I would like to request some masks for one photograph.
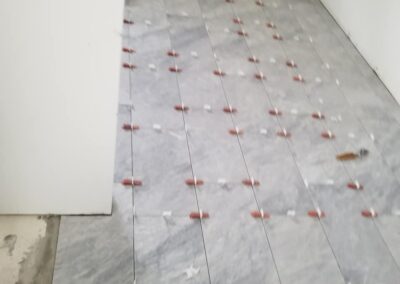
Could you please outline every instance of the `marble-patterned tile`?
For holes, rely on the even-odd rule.
[[[218,127],[211,127],[207,129],[194,129],[190,131],[189,138],[189,143],[194,173],[197,177],[207,181],[216,182],[220,179],[223,179],[229,182],[240,183],[243,179],[248,177],[245,165],[236,135],[232,135],[229,133],[229,129],[222,129]]]
[[[116,184],[113,190],[113,208],[111,216],[63,216],[61,219],[53,283],[132,283],[134,278],[133,233],[133,228],[132,191],[124,188],[120,185]]]
[[[134,187],[135,214],[138,216],[160,216],[166,211],[170,212],[175,215],[186,215],[196,208],[196,200],[193,187],[189,186],[185,184],[186,179],[193,178],[187,145],[185,132],[182,130],[167,130],[160,132],[149,130],[138,131],[133,138],[133,172],[134,178],[141,181],[142,185]]]
[[[331,284],[345,283],[343,277],[336,261],[335,256],[325,235],[322,227],[319,221],[309,217],[301,216],[290,217],[284,216],[273,216],[265,222],[270,237],[270,241],[277,265],[279,274],[281,279],[281,283],[333,283]]]
[[[197,0],[165,0],[165,4],[167,12],[170,15],[178,15],[184,17],[200,17],[201,15],[201,11]]]
[[[400,264],[400,245],[399,247],[400,239],[400,223],[399,216],[381,216],[376,220],[376,224],[379,230],[391,253],[398,265]]]
[[[327,234],[330,243],[335,254],[346,282],[357,283],[397,283],[400,276],[400,271],[374,222],[374,219],[366,218],[361,215],[361,211],[366,209],[362,199],[358,196],[358,192],[351,191],[334,186],[313,186],[312,190],[317,199],[321,209],[325,212],[325,217],[321,219]]]
[[[251,189],[242,185],[232,184],[228,184],[224,186],[217,184],[206,184],[198,188],[199,205],[205,212],[209,213],[210,217],[202,222],[205,243],[211,280],[212,283],[279,283],[271,252],[266,237],[262,223],[258,220],[253,218],[250,213],[258,208]]]
[[[249,172],[252,177],[261,184],[255,188],[256,197],[259,203],[264,209],[272,214],[285,214],[289,211],[294,211],[300,214],[304,214],[314,206],[309,193],[305,187],[304,182],[290,151],[287,142],[280,137],[274,136],[270,138],[242,136],[240,139],[244,155]]]
[[[204,0],[199,0],[198,2],[201,9],[202,15],[206,18],[217,18],[232,14],[229,8],[229,4],[224,1]]]
[[[188,217],[160,217],[135,217],[135,279],[137,284],[176,283],[210,283],[209,279],[202,235],[201,224],[197,220],[193,220]]]

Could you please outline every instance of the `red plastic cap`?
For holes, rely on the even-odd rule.
[[[171,50],[167,52],[167,55],[171,57],[178,57],[179,55],[175,50]]]
[[[311,114],[312,118],[317,119],[321,119],[319,120],[324,119],[325,119],[325,116],[320,112],[316,112]]]
[[[257,79],[260,80],[265,80],[266,78],[266,77],[263,73],[259,72],[261,73],[257,73],[253,76]]]
[[[240,129],[236,128],[232,129],[229,129],[229,133],[232,135],[242,135],[243,133],[244,132]]]
[[[259,186],[260,184],[261,183],[257,180],[251,179],[245,179],[241,181],[243,182],[242,183],[247,186]]]
[[[278,136],[287,138],[291,137],[291,133],[287,131],[283,130],[279,131],[277,133]]]
[[[125,125],[124,123],[122,127],[124,130],[131,131],[135,131],[140,129],[140,127],[138,125],[125,123]]]
[[[193,219],[206,219],[210,217],[209,213],[205,212],[191,212],[189,215],[190,218]]]
[[[299,82],[305,82],[304,78],[299,74],[300,75],[293,76],[293,80]]]
[[[268,28],[270,28],[275,29],[276,27],[276,26],[273,22],[269,22],[266,24]]]
[[[193,179],[189,179],[185,180],[185,183],[189,186],[199,186],[204,184],[204,181],[200,179],[194,178]]]
[[[236,17],[234,18],[233,19],[233,23],[238,24],[243,24],[243,22],[240,18]]]
[[[183,70],[179,68],[176,66],[172,66],[174,67],[170,67],[169,70],[170,72],[179,73]]]
[[[323,218],[325,217],[325,213],[323,211],[317,210],[310,210],[309,212],[308,210],[308,215],[313,218]]]
[[[241,36],[248,36],[248,33],[243,30],[239,30],[238,32],[237,30],[237,34]]]
[[[132,25],[135,23],[133,21],[126,19],[124,19],[123,22],[125,24]]]
[[[269,219],[271,217],[270,214],[261,210],[262,211],[253,211],[251,212],[251,216],[255,218],[265,219]]]
[[[254,63],[259,63],[260,62],[259,59],[254,56],[252,56],[248,58],[248,61]]]
[[[269,114],[274,116],[278,116],[282,115],[282,112],[275,108],[276,109],[269,110]]]
[[[214,75],[221,76],[225,76],[226,75],[222,70],[218,69],[219,70],[214,70],[213,73]]]
[[[273,39],[278,40],[283,40],[283,37],[279,34],[274,34],[273,37]]]
[[[188,111],[189,109],[189,107],[182,104],[180,105],[178,105],[174,106],[175,110],[180,111]]]
[[[141,180],[132,178],[128,178],[123,180],[122,181],[121,183],[125,186],[142,186],[143,184]]]
[[[328,131],[325,131],[321,133],[321,137],[327,139],[334,139],[335,137],[335,136],[332,132]]]
[[[292,60],[288,60],[286,63],[287,66],[292,68],[296,68],[297,66],[297,64]]]
[[[363,210],[361,213],[362,216],[368,218],[373,218],[378,216],[378,213],[373,210],[374,209],[371,209],[367,210]]]
[[[123,63],[123,68],[130,69],[132,70],[136,68],[136,66],[132,64],[127,63]]]
[[[223,110],[225,113],[236,113],[237,111],[237,109],[231,106],[227,106],[229,107],[224,107]]]
[[[254,3],[256,3],[256,5],[263,7],[264,5],[264,3],[262,1],[258,0]]]
[[[349,182],[347,185],[348,188],[354,190],[363,190],[363,186],[357,182]]]
[[[130,48],[124,47],[122,49],[123,52],[128,53],[134,53],[135,51],[135,50]]]

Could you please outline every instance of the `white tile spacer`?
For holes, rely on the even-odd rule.
[[[205,24],[205,28],[208,33],[209,29],[209,28],[207,24]]]
[[[284,136],[287,136],[287,132],[286,128],[283,128],[282,133],[283,131]]]
[[[261,135],[267,135],[268,134],[268,130],[264,128],[261,128],[259,132],[260,132]]]
[[[340,83],[339,79],[336,79],[335,81],[338,86],[340,85]]]
[[[294,217],[296,215],[296,211],[294,210],[288,210],[286,214],[287,216]]]
[[[252,186],[256,185],[255,184],[255,180],[252,176],[250,179],[250,181]]]
[[[198,53],[195,51],[191,51],[191,53],[190,53],[193,58],[198,58]]]
[[[330,119],[335,122],[339,121],[338,120],[337,117],[333,116],[331,116]]]
[[[329,138],[332,138],[333,136],[332,132],[330,130],[327,130],[326,134],[327,133]]]
[[[157,124],[153,124],[153,129],[157,131],[161,131],[161,125]]]
[[[153,64],[149,64],[148,66],[150,70],[154,70],[152,71],[156,70],[156,66]]]
[[[203,106],[204,110],[205,110],[209,112],[213,111],[212,110],[211,106],[207,104],[206,104]]]
[[[263,220],[265,215],[263,209],[260,209],[260,215]]]
[[[356,187],[356,189],[360,189],[361,187],[361,186],[358,180],[356,180],[355,179],[354,184]]]
[[[326,69],[330,69],[330,64],[329,63],[325,63],[325,65]]]
[[[291,4],[288,5],[288,6],[291,11],[293,8]]]
[[[297,115],[298,114],[298,110],[296,109],[291,109],[291,111],[290,111],[293,115]]]
[[[322,82],[322,79],[320,77],[316,77],[315,80],[315,82],[320,83]]]
[[[318,100],[320,104],[324,104],[324,102],[322,98],[319,98]]]
[[[294,40],[297,41],[301,40],[300,39],[300,38],[297,34],[295,37],[294,35]]]
[[[331,179],[327,179],[325,182],[325,184],[329,185],[333,185],[334,184],[334,180]]]
[[[272,63],[275,64],[276,63],[276,59],[273,57],[272,56],[269,60],[271,64]]]
[[[162,214],[163,217],[171,217],[172,216],[172,212],[170,211],[163,211]]]
[[[237,72],[240,77],[244,77],[245,75],[245,74],[242,70],[238,70],[238,72]]]
[[[254,19],[254,24],[256,25],[260,25],[260,20],[256,19],[255,21]]]
[[[225,186],[227,183],[226,179],[222,178],[218,178],[217,183],[222,186]]]
[[[224,32],[229,33],[230,31],[230,29],[228,28],[224,28]]]
[[[145,24],[149,26],[153,24],[152,23],[150,20],[145,20]]]
[[[202,209],[199,209],[199,215],[200,219],[203,219],[203,213]]]
[[[215,59],[218,59],[218,57],[216,53],[213,54],[213,55]],[[218,68],[219,70],[221,69],[219,68]]]
[[[339,120],[337,121],[342,121],[342,116],[340,115],[338,115],[337,119]]]
[[[278,7],[278,4],[275,2],[273,2],[272,5],[275,9],[276,8]]]
[[[313,40],[313,39],[310,35],[309,37],[309,40],[312,44]]]
[[[373,133],[370,133],[370,139],[373,141],[375,141],[375,137]]]
[[[348,137],[353,139],[354,137],[355,139],[355,134],[350,132],[349,134],[348,132]]]
[[[185,17],[189,16],[187,12],[185,11],[181,11],[181,15]]]
[[[307,179],[304,179],[304,184],[306,188],[309,188],[309,184]]]

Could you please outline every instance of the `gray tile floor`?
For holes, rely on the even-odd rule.
[[[124,25],[123,45],[136,51],[122,53],[122,62],[136,65],[134,70],[122,68],[114,196],[114,212],[112,217],[62,217],[53,283],[242,283],[309,283],[400,284],[400,107],[318,0],[131,0],[126,3],[125,18],[134,21],[134,25]],[[367,158],[344,162],[334,159],[338,153],[361,149],[369,149]],[[126,178],[141,181],[142,185],[124,186],[119,183]],[[201,211],[209,214],[209,218],[191,219],[188,214]],[[360,212],[373,209],[379,215],[375,218],[364,218]],[[135,131],[123,130],[124,123],[140,126]],[[360,184],[364,190],[350,190],[347,183]],[[324,216],[312,218],[309,211],[323,212]],[[253,218],[252,214],[263,211],[265,218]],[[320,113],[323,119],[313,119],[312,113]],[[176,111],[175,106],[188,107],[186,111]],[[193,186],[185,184],[188,179],[197,180]],[[168,51],[176,51],[176,56],[167,56]],[[178,68],[181,72],[171,72],[168,68]],[[222,111],[230,106],[236,112]],[[292,59],[296,66],[286,66]],[[328,132],[328,139],[320,136]]]

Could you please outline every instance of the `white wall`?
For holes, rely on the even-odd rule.
[[[54,213],[75,214],[110,213],[111,207],[113,172],[116,130],[116,118],[121,44],[119,34],[122,28],[123,0],[1,0],[0,5],[0,205],[0,213]]]
[[[379,76],[400,103],[400,0],[321,0],[336,20],[350,37],[353,42],[368,62],[376,71]]]

